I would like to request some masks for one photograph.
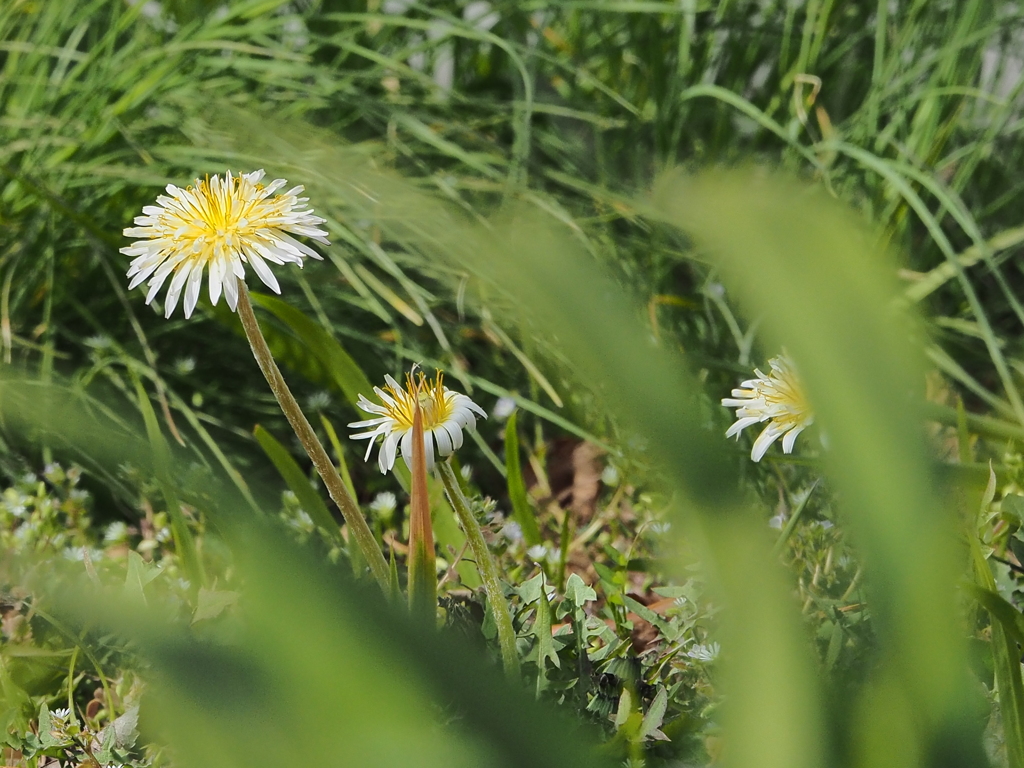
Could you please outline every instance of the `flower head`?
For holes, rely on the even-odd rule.
[[[759,462],[768,449],[779,437],[783,437],[782,446],[786,454],[791,454],[797,435],[813,423],[813,414],[806,400],[801,382],[790,359],[784,353],[769,361],[772,370],[768,376],[755,368],[757,378],[742,382],[740,388],[732,390],[732,398],[722,399],[722,405],[736,409],[736,420],[726,433],[727,438],[737,434],[754,423],[768,422],[767,426],[755,440],[751,453],[752,461]]]
[[[375,404],[361,395],[358,404],[361,409],[375,416],[371,419],[349,424],[349,428],[371,428],[367,431],[351,435],[352,439],[369,439],[365,457],[367,461],[378,436],[383,438],[377,459],[382,475],[393,468],[399,447],[407,466],[411,468],[413,439],[412,434],[415,403],[419,403],[422,413],[426,462],[428,471],[433,467],[435,459],[435,445],[438,454],[444,458],[462,446],[464,429],[475,429],[476,415],[486,418],[486,413],[466,395],[449,390],[443,383],[443,375],[439,371],[435,379],[429,381],[423,372],[407,374],[405,388],[389,375],[385,377],[386,389],[373,388],[382,404]]]
[[[248,263],[267,286],[279,294],[281,289],[267,262],[282,264],[290,262],[302,266],[305,257],[322,258],[312,249],[291,236],[305,236],[328,245],[327,232],[318,227],[325,221],[315,215],[306,205],[308,199],[298,197],[304,187],[298,186],[280,194],[274,194],[287,183],[279,178],[264,186],[261,182],[264,170],[251,173],[210,177],[184,189],[169,184],[155,205],[143,207],[143,215],[133,219],[136,226],[124,229],[124,236],[140,239],[135,244],[120,249],[121,253],[134,258],[126,275],[131,278],[129,290],[149,279],[146,303],[151,303],[168,277],[173,274],[166,296],[165,316],[170,317],[183,290],[185,316],[190,318],[200,295],[204,269],[209,268],[209,292],[212,303],[216,304],[223,293],[230,308],[235,311],[238,298],[237,279],[244,279],[244,263]]]

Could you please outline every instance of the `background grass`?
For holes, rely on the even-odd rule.
[[[324,262],[282,274],[285,299],[342,345],[373,383],[414,363],[439,367],[490,411],[498,397],[515,398],[528,482],[541,498],[579,438],[602,447],[609,467],[594,530],[575,563],[565,543],[589,529],[570,504],[538,504],[548,577],[562,593],[572,572],[589,573],[621,638],[630,638],[625,599],[669,580],[667,565],[631,572],[630,561],[663,551],[645,532],[663,523],[674,490],[698,509],[688,539],[719,591],[705,594],[700,576],[690,626],[642,668],[670,694],[675,751],[614,722],[613,742],[634,760],[715,760],[719,726],[717,676],[697,662],[676,663],[713,629],[733,638],[736,712],[733,761],[794,763],[969,763],[984,721],[959,674],[970,647],[978,650],[974,673],[996,704],[987,613],[955,626],[952,591],[959,572],[928,464],[900,392],[929,389],[932,461],[945,463],[960,510],[978,534],[997,591],[1013,602],[1016,510],[1024,426],[1020,243],[1020,10],[1010,3],[684,2],[241,2],[232,4],[8,1],[0,10],[0,349],[7,374],[62,386],[128,434],[142,425],[133,376],[144,381],[166,437],[178,450],[179,475],[207,561],[233,569],[229,546],[206,529],[209,502],[196,490],[215,477],[242,495],[228,503],[276,511],[283,482],[251,433],[261,423],[305,465],[229,313],[202,304],[196,318],[167,320],[124,290],[120,231],[163,185],[205,174],[262,167],[305,186],[332,233]],[[822,486],[786,546],[789,574],[774,573],[757,529],[798,509],[822,469],[814,436],[793,459],[774,454],[757,467],[718,440],[730,418],[716,401],[783,344],[798,354],[835,449],[824,459],[844,501]],[[9,426],[0,460],[15,494],[35,499],[23,476],[59,459],[83,465],[94,526],[72,505],[33,538],[11,512],[12,549],[94,540],[101,525],[131,523],[136,535],[108,541],[115,561],[148,540],[147,558],[174,557],[159,536],[164,499],[143,468],[120,466],[96,446]],[[356,413],[328,362],[285,319],[264,315],[270,341],[302,403],[339,429]],[[662,171],[754,165],[780,170],[855,211],[844,215],[789,182],[663,184],[654,199],[647,194]],[[494,418],[460,456],[476,488],[509,511],[501,419]],[[602,721],[601,658],[589,691],[581,671],[551,696]],[[347,463],[361,502],[400,487],[348,452]],[[496,538],[510,585],[521,585],[536,571],[522,544]],[[98,665],[131,689],[121,648],[97,644]],[[374,523],[383,539],[404,541],[402,501]],[[805,655],[788,593],[795,588],[818,655]],[[1011,734],[1006,757],[997,715],[989,732],[990,755],[1017,765]],[[891,312],[885,290],[925,317],[919,325]],[[47,479],[34,511],[72,491]],[[55,682],[22,682],[34,696],[67,696]],[[100,679],[92,672],[70,686],[85,703]],[[976,514],[990,459],[998,488]],[[716,526],[742,505],[759,523]],[[720,601],[731,607],[734,624],[710,619]],[[607,710],[620,706],[624,675],[614,684]],[[444,545],[461,546],[455,527],[439,537]],[[875,575],[869,602],[862,568]],[[290,498],[289,520],[305,526]],[[14,568],[5,590],[26,578]],[[957,433],[957,399],[967,405]]]

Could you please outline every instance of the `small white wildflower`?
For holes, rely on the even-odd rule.
[[[72,562],[83,562],[85,558],[85,548],[78,546],[74,546],[63,550],[63,554],[64,558]],[[89,557],[92,562],[97,562],[103,558],[103,553],[100,549],[89,548],[88,553]]]
[[[723,285],[719,283],[710,283],[705,287],[705,291],[708,295],[718,299],[722,299],[726,293]]]
[[[497,400],[492,410],[492,416],[497,419],[502,421],[508,418],[516,408],[516,403],[514,399],[510,397],[504,396]]]
[[[195,358],[191,357],[184,357],[182,358],[178,358],[174,363],[174,370],[179,375],[186,375],[191,373],[195,370],[196,366]]]
[[[614,487],[618,485],[620,481],[620,474],[618,469],[612,464],[608,464],[601,473],[601,481],[605,486]]]
[[[726,433],[726,437],[737,435],[745,428],[756,423],[768,422],[767,426],[755,440],[751,453],[752,460],[758,462],[774,442],[781,436],[784,454],[792,453],[796,437],[814,421],[813,414],[805,398],[802,385],[793,365],[786,355],[783,354],[770,360],[771,372],[768,376],[755,368],[756,379],[744,381],[739,388],[732,391],[732,398],[726,398],[721,401],[724,406],[737,409],[736,420]]]
[[[397,507],[397,499],[394,493],[387,491],[378,493],[368,508],[378,516],[387,517],[391,515]]]
[[[197,181],[185,190],[170,184],[152,207],[147,205],[134,221],[136,226],[124,229],[124,236],[140,239],[135,244],[120,249],[121,253],[134,258],[126,275],[131,279],[129,290],[149,280],[146,304],[153,302],[168,276],[173,275],[165,300],[165,317],[171,316],[183,291],[185,316],[190,318],[198,301],[205,269],[209,267],[209,296],[215,306],[223,292],[229,307],[235,311],[238,298],[238,281],[246,276],[243,263],[248,263],[264,283],[278,294],[281,288],[267,262],[278,264],[293,263],[302,266],[306,257],[320,259],[320,254],[291,236],[298,234],[328,245],[327,232],[318,227],[324,222],[305,206],[309,200],[298,196],[304,187],[298,186],[280,194],[274,194],[288,182],[279,178],[265,186],[261,182],[265,171],[259,170],[248,174],[217,176]]]
[[[650,524],[649,529],[652,533],[659,536],[668,534],[671,529],[671,523],[667,521],[658,521]]]
[[[530,547],[527,551],[527,555],[536,562],[542,562],[547,559],[548,551],[546,547],[542,544],[538,544]]]
[[[287,518],[287,524],[296,530],[308,534],[314,531],[316,527],[308,513],[304,510],[300,508],[292,515]]]
[[[404,388],[390,375],[386,376],[386,391],[378,387],[373,388],[382,403],[377,405],[360,394],[358,406],[376,417],[368,420],[351,423],[347,426],[354,429],[371,428],[367,431],[351,435],[352,439],[368,439],[369,443],[364,459],[368,461],[377,437],[383,438],[378,455],[378,465],[383,475],[393,468],[400,447],[402,457],[410,468],[412,460],[412,433],[415,403],[419,402],[423,423],[426,465],[429,472],[435,462],[435,444],[437,453],[444,458],[462,446],[464,429],[475,429],[476,415],[486,418],[486,413],[466,395],[449,390],[443,383],[443,374],[439,372],[434,380],[429,382],[421,371],[417,380],[411,372]]]
[[[716,641],[709,644],[699,644],[687,651],[685,655],[690,658],[698,661],[707,662],[713,661],[718,655],[720,651],[720,646]]]
[[[129,534],[129,527],[124,521],[114,521],[107,526],[104,532],[104,542],[108,544],[115,544],[127,541]]]
[[[519,523],[515,521],[507,521],[500,531],[507,538],[512,541],[517,542],[523,540],[523,534],[522,529]]]
[[[328,392],[323,391],[319,391],[310,396],[307,401],[307,406],[309,411],[318,412],[326,410],[331,406],[332,398]]]

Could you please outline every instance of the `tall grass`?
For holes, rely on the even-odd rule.
[[[332,233],[326,261],[284,280],[285,299],[339,341],[372,382],[413,362],[443,367],[467,392],[511,396],[529,416],[530,452],[543,454],[546,436],[568,433],[607,447],[651,487],[673,494],[678,533],[698,552],[722,611],[724,760],[733,765],[980,765],[983,701],[969,666],[968,637],[978,630],[994,641],[994,679],[1009,765],[1021,765],[1019,614],[1005,612],[1017,589],[1006,561],[1010,502],[993,518],[990,493],[977,524],[979,461],[994,459],[1002,497],[1020,491],[1018,449],[1001,441],[1024,436],[1019,248],[1020,10],[1008,3],[658,2],[458,3],[240,2],[216,8],[184,3],[156,6],[97,0],[71,4],[9,0],[0,10],[0,331],[6,372],[35,383],[7,383],[0,397],[9,435],[2,459],[10,476],[53,456],[72,455],[100,478],[113,503],[135,509],[140,491],[116,466],[130,457],[145,466],[146,446],[118,449],[137,430],[135,376],[145,381],[167,439],[179,443],[177,483],[233,545],[246,586],[245,625],[223,646],[115,612],[103,618],[134,638],[153,673],[155,718],[186,764],[328,761],[358,764],[596,764],[582,737],[476,661],[476,652],[410,624],[338,575],[240,523],[269,504],[268,463],[250,434],[254,423],[285,432],[230,315],[206,306],[193,321],[165,321],[122,288],[121,229],[161,186],[203,174],[262,167],[305,185]],[[850,686],[831,679],[812,650],[788,573],[776,563],[750,486],[787,499],[817,470],[827,476],[863,570],[873,636]],[[829,447],[810,469],[778,460],[755,472],[720,440],[726,416],[713,406],[745,370],[783,345],[797,357]],[[280,316],[267,332],[295,387],[335,424],[351,419],[351,394],[310,338]],[[959,427],[960,472],[939,474],[920,427],[925,415]],[[496,433],[487,430],[467,455],[482,487],[503,488]],[[982,535],[983,604],[1002,620],[977,614],[959,585],[973,578],[965,543]],[[65,381],[94,421],[34,395]],[[938,370],[943,405],[922,406],[924,370]],[[386,483],[352,464],[353,480],[364,500]],[[842,642],[853,632],[834,604],[822,607]]]

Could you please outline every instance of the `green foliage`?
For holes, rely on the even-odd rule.
[[[183,764],[271,762],[597,764],[581,740],[547,705],[594,723],[610,760],[768,765],[980,765],[981,680],[993,706],[987,744],[994,761],[1020,766],[1021,491],[1024,487],[1020,251],[1019,8],[1009,3],[527,2],[354,3],[347,0],[134,3],[10,0],[0,8],[0,352],[3,362],[0,528],[0,734],[28,760],[160,763],[168,743]],[[507,687],[481,659],[499,655],[495,629],[461,533],[435,482],[431,491],[446,635],[414,628],[334,566],[343,533],[279,436],[286,428],[226,310],[202,305],[193,321],[167,321],[123,290],[120,232],[162,186],[229,169],[262,168],[304,185],[332,235],[324,263],[281,272],[284,297],[253,296],[272,316],[267,337],[298,396],[330,438],[383,373],[435,365],[487,408],[499,396],[520,408],[504,425],[487,422],[460,453],[469,505],[504,581],[528,693]],[[758,467],[720,441],[728,417],[717,401],[783,344],[800,364],[828,449],[802,435],[795,457],[772,450]],[[395,482],[353,462],[350,481],[391,557],[396,592],[405,572],[406,513]],[[154,613],[78,617],[33,565],[42,557],[105,585],[109,608],[130,592]],[[141,678],[152,684],[155,730],[128,741]],[[754,162],[774,170],[662,175],[655,171]],[[239,522],[281,506],[287,526],[254,533]],[[575,438],[607,453],[588,463]],[[9,388],[15,369],[36,387]],[[976,514],[991,462],[994,481]]]

